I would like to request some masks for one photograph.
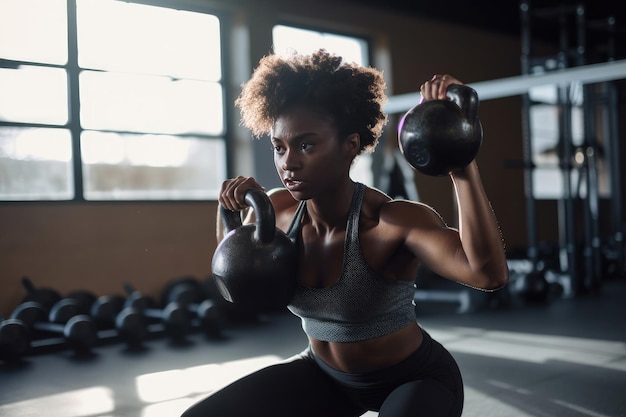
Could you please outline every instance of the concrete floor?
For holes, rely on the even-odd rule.
[[[464,417],[626,417],[626,280],[607,281],[599,294],[553,301],[545,306],[519,306],[502,310],[457,314],[446,308],[434,309],[420,303],[417,312],[422,326],[447,347],[457,359],[464,377],[466,394]],[[0,365],[0,417],[44,416],[49,417],[147,417],[176,416],[194,401],[221,386],[253,370],[297,353],[307,345],[298,319],[288,314],[268,316],[259,322],[228,328],[222,341],[208,340],[200,335],[193,335],[189,344],[183,347],[172,346],[165,338],[148,341],[145,351],[130,353],[120,343],[96,347],[93,357],[77,359],[68,350],[30,356],[19,366]]]

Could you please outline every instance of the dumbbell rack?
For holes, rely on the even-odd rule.
[[[36,288],[28,278],[23,278],[22,283],[26,290],[26,295],[7,320],[0,316],[2,325],[0,335],[0,362],[20,362],[23,357],[63,351],[72,348],[75,354],[82,356],[91,356],[93,347],[109,344],[125,343],[128,351],[141,351],[145,349],[144,342],[166,336],[173,342],[180,345],[188,343],[186,337],[196,333],[202,334],[210,340],[222,340],[222,330],[228,319],[214,298],[215,294],[193,277],[185,277],[172,281],[164,290],[160,301],[138,293],[125,297],[121,295],[97,296],[86,291],[74,291],[63,297],[58,291],[48,288]],[[173,328],[167,316],[169,305],[179,305],[175,318],[185,312],[180,329]],[[151,317],[143,310],[152,307],[158,317]],[[125,305],[131,302],[143,305]],[[88,334],[84,322],[88,322]]]
[[[535,143],[533,117],[539,106],[548,106],[558,112],[556,150],[562,188],[562,192],[557,196],[558,226],[559,268],[544,272],[547,279],[558,282],[564,287],[566,295],[586,292],[598,289],[602,282],[603,250],[600,219],[600,180],[599,157],[604,146],[605,161],[609,167],[607,174],[611,197],[611,210],[614,235],[609,238],[623,255],[623,224],[619,178],[620,174],[619,143],[617,128],[617,102],[615,86],[611,81],[598,84],[586,85],[572,83],[552,86],[555,92],[553,102],[539,102],[530,92],[523,95],[523,162],[525,186],[527,233],[527,256],[535,271],[543,269],[543,264],[538,248],[536,195],[536,179],[537,169],[542,168],[535,160]],[[520,4],[522,35],[521,65],[524,76],[588,64],[587,28],[598,29],[598,24],[589,22],[583,5],[567,5],[534,10],[528,0],[522,0]],[[551,56],[533,56],[533,28],[538,22],[558,28],[558,52]],[[615,20],[607,19],[607,60],[615,59],[613,33],[609,26]],[[582,139],[576,143],[573,124],[580,120]],[[617,270],[623,270],[623,256],[617,256],[619,264]],[[577,221],[582,211],[582,221]]]

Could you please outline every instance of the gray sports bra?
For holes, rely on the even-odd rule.
[[[291,312],[302,319],[302,327],[306,334],[315,339],[332,342],[351,342],[380,337],[402,329],[411,322],[416,321],[414,298],[415,284],[410,282],[387,280],[370,269],[361,252],[359,241],[359,219],[365,185],[357,183],[350,210],[346,231],[342,272],[338,281],[330,287],[320,288],[312,288],[297,284],[295,294],[288,307]],[[295,241],[299,238],[302,220],[306,210],[306,202],[302,200],[287,233],[290,238]]]

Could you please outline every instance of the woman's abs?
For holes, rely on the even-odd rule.
[[[407,358],[420,346],[423,339],[422,331],[417,322],[413,322],[400,330],[385,336],[356,342],[328,342],[310,338],[310,343],[314,353],[331,367],[347,373],[365,373],[385,368],[396,364]]]

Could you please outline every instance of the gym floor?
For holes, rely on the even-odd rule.
[[[546,305],[520,306],[499,310],[457,314],[451,309],[420,303],[416,309],[422,326],[447,347],[457,359],[464,376],[466,395],[464,417],[585,417],[626,417],[626,279],[606,281],[598,294],[554,300]],[[177,416],[190,404],[220,386],[253,370],[300,352],[307,345],[298,319],[287,313],[264,317],[255,322],[228,327],[222,339],[211,340],[195,333],[185,346],[174,346],[164,338],[149,340],[142,352],[128,352],[121,343],[98,346],[89,358],[78,358],[66,350],[28,356],[21,365],[0,364],[0,415],[4,417],[131,417]],[[259,415],[271,416],[271,411],[259,411]]]

